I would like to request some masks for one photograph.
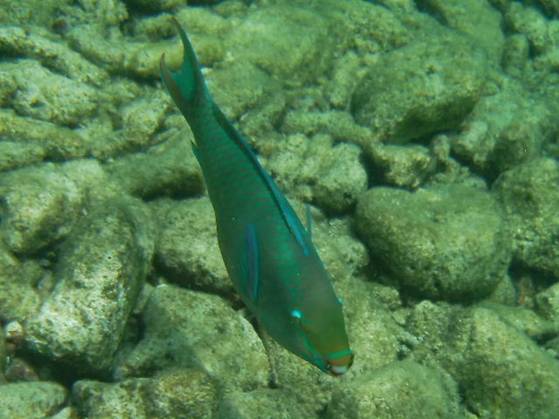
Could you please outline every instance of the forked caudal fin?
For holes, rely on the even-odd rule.
[[[187,119],[191,112],[198,107],[206,97],[207,91],[199,63],[189,39],[177,20],[174,17],[172,20],[179,32],[183,48],[183,61],[180,69],[176,72],[170,71],[165,62],[165,54],[161,55],[160,66],[161,78],[171,95],[173,99]]]

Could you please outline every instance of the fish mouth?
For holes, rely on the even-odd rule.
[[[338,366],[334,365],[330,365],[328,369],[328,372],[333,376],[338,377],[343,375],[349,370],[350,366],[348,365]]]
[[[327,360],[326,365],[327,372],[332,376],[339,377],[345,374],[351,367],[353,363],[354,359],[354,355],[350,349],[334,354],[330,355]]]

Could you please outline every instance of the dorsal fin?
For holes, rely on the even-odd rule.
[[[305,231],[299,220],[287,200],[268,173],[262,167],[255,155],[250,148],[249,144],[235,128],[231,124],[219,108],[214,103],[214,114],[220,125],[228,135],[238,146],[245,154],[254,167],[257,172],[261,177],[271,194],[278,207],[289,230],[293,235],[296,241],[302,248],[304,255],[309,255],[310,251],[309,247],[305,238]]]
[[[312,218],[311,209],[309,204],[305,204],[306,220],[306,227],[309,238],[312,243]]]

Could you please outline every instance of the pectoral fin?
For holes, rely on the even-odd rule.
[[[245,243],[246,249],[243,263],[245,267],[244,272],[245,270],[243,289],[245,295],[255,304],[256,304],[258,297],[260,282],[260,263],[258,241],[254,224],[248,224],[245,230]]]

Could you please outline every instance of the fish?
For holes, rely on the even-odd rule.
[[[341,376],[349,370],[354,360],[354,354],[350,347],[346,330],[341,300],[337,297],[329,276],[312,242],[309,209],[306,229],[292,207],[273,179],[261,165],[248,142],[229,121],[214,101],[209,91],[198,60],[189,38],[177,20],[173,19],[182,43],[184,61],[176,72],[168,68],[163,53],[160,60],[161,79],[190,127],[194,138],[192,149],[200,165],[215,215],[218,243],[228,274],[245,305],[266,333],[287,350],[333,376]]]

